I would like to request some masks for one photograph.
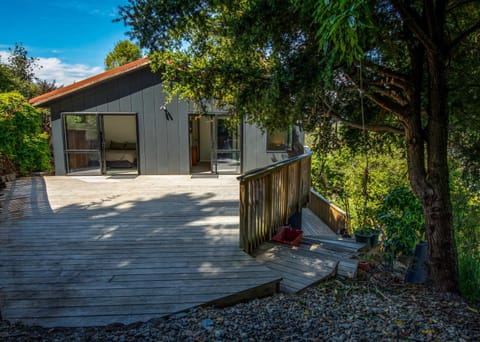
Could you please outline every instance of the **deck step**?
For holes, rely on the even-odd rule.
[[[280,284],[280,291],[288,293],[298,293],[327,279],[336,275],[342,277],[354,278],[357,274],[358,260],[352,259],[357,256],[360,250],[364,248],[364,244],[360,244],[353,241],[349,241],[334,239],[337,237],[317,237],[305,237],[302,242],[298,247],[294,247],[268,242],[261,245],[254,253],[255,258],[284,279]]]
[[[280,275],[282,278],[280,285],[280,291],[288,293],[297,293],[325,279],[335,275],[338,261],[330,259],[313,257],[306,252],[286,246],[267,242],[263,244],[256,250],[255,255],[256,260],[262,262],[265,266],[269,268],[276,274]]]
[[[364,249],[367,246],[363,243],[358,243],[353,239],[345,238],[334,236],[303,236],[302,243],[310,245],[316,245],[320,246],[325,249],[331,250],[336,252],[357,253]]]
[[[246,290],[237,292],[233,294],[220,298],[214,300],[214,301],[205,303],[203,306],[213,306],[221,308],[259,298],[267,297],[279,292],[281,284],[282,278],[278,276],[275,280],[250,288]]]

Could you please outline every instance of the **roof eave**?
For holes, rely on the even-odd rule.
[[[34,106],[45,106],[50,103],[61,98],[81,90],[117,77],[124,75],[133,71],[141,69],[149,65],[151,61],[146,57],[145,57],[135,61],[91,77],[69,85],[54,90],[36,97],[29,100],[29,103]]]

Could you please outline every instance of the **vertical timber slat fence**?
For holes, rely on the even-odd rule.
[[[348,216],[346,212],[331,203],[321,195],[312,189],[311,192],[310,200],[308,204],[308,208],[317,216],[331,228],[334,232],[338,234],[343,229],[348,228]]]
[[[301,155],[261,168],[250,171],[239,177],[240,185],[240,247],[249,254],[262,243],[270,239],[278,227],[287,224],[289,216],[301,212],[301,208],[306,206],[309,200],[311,181],[311,152],[306,147],[306,152]]]

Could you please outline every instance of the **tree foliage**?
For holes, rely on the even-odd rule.
[[[29,57],[27,51],[22,44],[16,43],[13,49],[9,48],[8,67],[10,71],[10,75],[11,79],[14,83],[14,88],[28,98],[36,95],[37,93],[34,81],[36,80],[34,73],[34,70],[37,65],[35,58]]]
[[[141,49],[138,45],[126,40],[121,41],[117,42],[113,50],[107,54],[104,62],[106,71],[114,68],[134,61],[142,57]]]
[[[42,132],[42,113],[33,107],[26,101],[22,95],[17,92],[8,92],[6,93],[0,93],[0,142],[0,155],[3,165],[2,173],[15,172],[24,175],[28,174],[33,171],[46,171],[50,170],[50,152],[48,142],[48,135]],[[14,169],[7,169],[12,166]]]
[[[454,158],[462,173],[462,178],[468,179],[472,187],[476,182],[474,181],[480,179],[480,145],[480,116],[477,109],[480,108],[480,65],[478,55],[478,49],[480,46],[480,33],[476,33],[468,37],[468,39],[460,45],[451,64],[449,91],[450,91],[449,106],[451,114],[450,119],[450,124],[451,128],[449,137],[451,158]],[[480,189],[469,188],[469,190],[478,192]]]
[[[368,226],[374,227],[380,224],[378,220],[378,213],[383,204],[385,196],[396,189],[408,187],[407,167],[402,146],[393,142],[387,142],[381,137],[374,137],[380,133],[369,134],[369,141],[380,140],[375,149],[371,148],[366,156],[362,147],[358,148],[359,144],[351,145],[350,140],[340,137],[334,149],[326,150],[318,150],[314,152],[312,163],[312,181],[314,188],[334,203],[343,208],[349,216],[350,232],[357,228]]]
[[[2,92],[6,92],[14,90],[16,83],[13,76],[10,68],[6,65],[1,63],[1,59],[0,62],[0,93]]]
[[[38,110],[29,105],[26,99],[37,96],[49,91],[56,89],[55,81],[49,82],[36,78],[34,72],[38,66],[35,58],[29,57],[27,51],[22,45],[17,43],[13,49],[9,49],[10,53],[6,61],[0,60],[0,173],[4,174],[14,172],[22,175],[26,175],[33,171],[48,171],[52,168],[50,163],[51,157],[48,141],[48,132],[50,128],[49,114],[47,110]]]
[[[454,222],[456,238],[458,245],[460,280],[460,287],[462,296],[472,301],[480,302],[480,197],[480,179],[471,177],[469,173],[465,171],[462,159],[456,159],[451,161],[451,177],[452,199],[454,210]]]
[[[277,1],[272,7],[269,1],[233,2],[200,1],[194,2],[157,1],[132,1],[121,9],[121,14],[133,30],[131,36],[153,52],[151,56],[155,68],[162,70],[166,88],[171,94],[195,100],[200,107],[203,99],[214,99],[221,105],[234,109],[238,115],[256,113],[250,117],[265,126],[286,126],[296,119],[302,119],[301,111],[314,95],[311,91],[321,79],[316,59],[318,47],[314,34],[305,37],[303,32],[308,30],[309,22],[301,18],[301,13],[292,14],[293,6],[289,1]],[[297,101],[291,101],[294,95]],[[306,49],[298,49],[302,45]]]
[[[180,2],[172,0],[130,0],[127,5],[120,7],[120,14],[126,24],[133,28],[130,35],[152,51],[153,68],[162,71],[167,91],[195,101],[201,106],[203,99],[214,99],[221,105],[227,105],[240,115],[245,115],[267,127],[281,127],[299,120],[311,128],[319,125],[330,130],[332,122],[341,122],[344,126],[404,135],[410,185],[423,206],[433,283],[437,288],[449,291],[458,291],[458,274],[450,195],[447,153],[449,122],[452,116],[449,89],[462,79],[454,67],[459,54],[476,50],[471,41],[480,28],[480,5],[475,1],[407,1],[401,0],[277,1],[273,0],[225,1],[208,0]],[[473,61],[477,69],[479,60]],[[475,115],[465,106],[470,115]],[[459,77],[450,75],[456,72]]]
[[[367,3],[372,17],[366,19],[365,23],[372,24],[373,30],[365,30],[360,24],[347,43],[340,40],[345,52],[353,43],[363,41],[361,58],[353,51],[347,65],[356,66],[357,72],[353,73],[346,68],[341,68],[341,75],[360,89],[365,98],[386,112],[403,126],[405,137],[410,182],[414,192],[421,202],[424,210],[426,237],[429,244],[429,259],[432,279],[435,286],[448,291],[458,291],[457,252],[455,242],[450,194],[448,160],[449,106],[450,63],[459,50],[459,46],[480,29],[480,7],[473,2],[452,2],[444,1],[432,2],[400,1],[392,0]],[[318,2],[316,16],[318,23],[332,18],[332,11],[338,16],[349,16],[347,3],[357,3],[349,0],[334,2]],[[318,32],[323,34],[326,29],[332,36],[331,40],[335,41],[335,37],[342,37],[344,33],[337,29],[320,28]],[[326,50],[327,55],[337,55],[338,45]]]
[[[9,54],[8,61],[10,66],[14,77],[21,81],[26,83],[33,82],[34,78],[35,78],[34,71],[36,65],[36,61],[34,57],[29,57],[27,51],[22,44],[17,43],[13,49],[9,48],[10,56]]]
[[[38,79],[35,75],[35,69],[39,67],[35,58],[29,56],[27,51],[22,44],[16,43],[14,48],[9,48],[9,55],[6,61],[0,60],[0,93],[2,92],[19,91],[25,98],[29,98],[37,96],[57,88],[56,82],[54,81],[50,82]]]
[[[382,205],[378,210],[378,218],[384,230],[385,238],[384,245],[386,252],[394,256],[399,254],[410,255],[419,241],[424,239],[424,224],[421,204],[409,188],[397,188],[388,193],[385,197]]]

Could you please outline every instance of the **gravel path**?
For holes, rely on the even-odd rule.
[[[457,296],[437,293],[431,289],[402,283],[402,275],[383,272],[378,266],[362,273],[356,280],[330,280],[299,295],[278,295],[222,309],[200,308],[165,318],[129,325],[113,325],[105,327],[73,328],[57,328],[49,329],[23,326],[19,324],[11,325],[4,321],[0,322],[0,340],[5,341],[209,341],[394,341],[402,340],[417,341],[480,341],[480,306],[470,305]]]

